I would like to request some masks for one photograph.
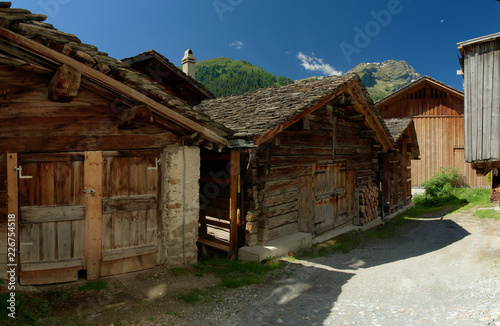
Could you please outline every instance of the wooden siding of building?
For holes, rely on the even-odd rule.
[[[476,175],[470,164],[465,163],[460,156],[464,147],[464,107],[463,98],[458,97],[439,88],[428,85],[417,90],[407,93],[397,99],[386,104],[382,100],[378,107],[384,119],[393,118],[413,117],[421,153],[420,160],[413,160],[411,165],[412,175],[412,186],[420,186],[426,180],[438,173],[441,167],[448,168],[458,168],[464,176],[469,187],[484,187],[488,186],[484,178]]]
[[[500,39],[495,40],[466,47],[465,48],[464,65],[465,77],[464,75],[465,103],[466,112],[465,117],[466,121],[465,126],[465,159],[467,162],[486,161],[500,161]]]
[[[247,186],[251,200],[249,214],[247,214],[246,245],[251,246],[259,244],[296,232],[308,232],[317,235],[346,224],[355,222],[363,224],[369,222],[368,218],[364,221],[358,221],[359,207],[357,187],[366,185],[372,182],[376,185],[377,157],[377,149],[373,146],[375,142],[373,136],[363,138],[363,131],[359,122],[349,121],[349,112],[343,117],[338,117],[326,108],[321,108],[279,134],[261,147],[252,170],[251,183]]]

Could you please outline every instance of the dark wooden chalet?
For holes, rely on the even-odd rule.
[[[129,64],[132,68],[143,74],[148,76],[151,80],[158,83],[165,88],[165,90],[191,105],[199,104],[202,100],[216,98],[213,94],[200,83],[179,69],[166,58],[154,50],[150,50],[133,57],[121,60]]]
[[[461,55],[460,62],[464,79],[465,101],[465,160],[471,163],[478,174],[484,174],[495,168],[500,168],[500,33],[497,33],[458,43],[458,48]]]
[[[264,245],[272,240],[298,233],[308,233],[315,237],[344,226],[365,225],[378,219],[379,207],[379,162],[383,153],[394,149],[392,138],[371,99],[356,74],[348,74],[341,77],[330,77],[278,87],[271,87],[242,95],[203,101],[196,109],[236,132],[228,144],[234,148],[231,153],[202,153],[202,183],[200,188],[202,201],[200,213],[201,228],[199,234],[201,243],[235,253],[236,235],[244,233],[244,245],[249,246]],[[230,239],[221,237],[222,231],[232,228]]]
[[[210,147],[227,145],[224,135],[208,118],[193,110],[190,106],[123,62],[110,57],[93,46],[81,43],[77,37],[57,30],[51,25],[42,22],[47,17],[19,9],[9,9],[10,3],[0,2],[0,172],[2,180],[0,187],[0,264],[3,279],[8,258],[15,258],[21,284],[41,284],[76,280],[81,272],[89,279],[153,267],[160,263],[172,266],[195,263],[197,258],[198,190],[200,146]],[[7,247],[7,216],[15,217],[14,237],[15,248]]]
[[[412,160],[412,186],[419,186],[438,172],[442,168],[455,168],[460,170],[461,174],[465,176],[467,185],[471,187],[482,187],[486,186],[484,178],[476,176],[471,166],[464,161],[464,94],[459,91],[428,76],[423,76],[412,83],[380,100],[376,104],[383,118],[387,119],[408,117],[413,119],[420,146],[420,160]]]
[[[383,192],[384,214],[392,215],[411,203],[412,194],[411,190],[412,184],[411,170],[412,160],[419,159],[420,155],[415,126],[412,118],[397,118],[393,119],[386,119],[385,122],[395,142],[395,150],[385,155],[383,162]]]

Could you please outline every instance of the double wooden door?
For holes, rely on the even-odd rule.
[[[354,196],[356,184],[356,172],[353,170],[347,170],[343,164],[335,164],[327,162],[316,164],[312,175],[304,175],[299,177],[299,186],[300,196],[299,203],[301,216],[299,222],[300,231],[312,233],[316,235],[323,233],[343,225],[352,220],[354,213]]]
[[[101,276],[121,273],[154,267],[157,262],[157,212],[159,169],[157,164],[158,154],[156,150],[141,151],[93,152],[41,154],[19,154],[17,166],[23,169],[18,173],[19,232],[19,260],[21,284],[44,284],[77,280],[79,271],[86,271],[87,279],[96,279]]]

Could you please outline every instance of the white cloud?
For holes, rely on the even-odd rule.
[[[342,72],[337,70],[330,65],[326,63],[324,63],[323,59],[315,57],[314,52],[311,57],[301,52],[298,52],[297,58],[302,61],[301,66],[305,68],[306,70],[311,71],[318,71],[325,75],[331,76],[334,75],[342,75]]]
[[[236,47],[237,50],[239,50],[244,46],[243,42],[239,41],[235,41],[237,42],[234,42],[230,44],[229,43],[229,47]]]

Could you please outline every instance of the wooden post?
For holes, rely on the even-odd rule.
[[[407,205],[408,189],[408,178],[407,174],[408,170],[408,162],[407,147],[408,141],[406,138],[402,143],[402,151],[401,149],[402,157],[401,167],[402,171],[401,181],[402,187],[402,195],[403,205],[405,206]]]
[[[16,169],[18,162],[18,157],[17,153],[7,153],[7,212],[8,216],[15,215],[15,228],[14,232],[15,244],[15,262],[8,262],[16,265],[16,275],[19,275],[19,245],[20,241],[19,232],[19,213],[18,190],[18,173]],[[9,258],[9,254],[7,252],[7,259]],[[10,222],[9,218],[7,222]]]
[[[85,199],[86,213],[84,243],[84,253],[85,265],[87,272],[87,279],[92,280],[99,279],[100,275],[100,267],[102,252],[102,180],[103,156],[101,151],[91,151],[85,152],[84,173],[84,188],[91,192],[84,193]]]
[[[231,151],[230,166],[230,244],[229,257],[232,258],[236,256],[238,248],[238,240],[237,236],[238,232],[238,179],[240,172],[240,157],[239,152],[235,151]]]

